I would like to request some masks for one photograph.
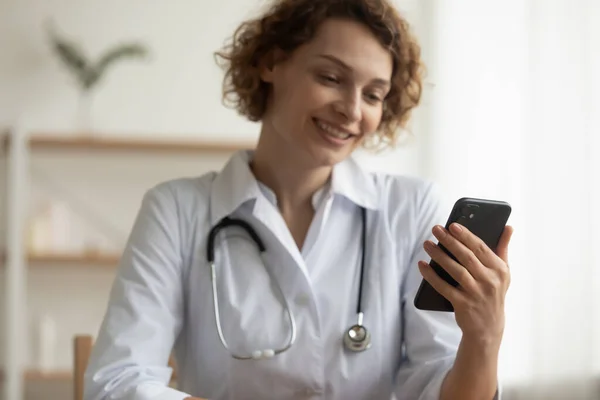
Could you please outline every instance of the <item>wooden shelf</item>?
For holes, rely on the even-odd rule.
[[[73,372],[69,370],[43,371],[31,369],[25,372],[25,381],[70,381],[73,379]]]
[[[85,151],[115,152],[162,153],[230,153],[240,150],[254,148],[255,143],[251,142],[229,141],[176,140],[156,139],[145,137],[133,137],[97,134],[83,135],[69,135],[50,133],[37,133],[30,136],[29,143],[30,149],[35,150]],[[5,151],[10,143],[11,137],[7,134],[2,139],[2,146]]]
[[[94,253],[84,254],[86,253],[78,254],[77,253],[71,254],[55,254],[50,253],[46,254],[31,254],[27,257],[30,264],[74,264],[102,266],[116,266],[120,260],[121,254],[100,254]]]
[[[70,370],[43,371],[35,369],[29,369],[25,371],[24,376],[25,381],[31,382],[32,381],[71,381],[73,378],[73,372]],[[0,382],[4,382],[4,373],[0,369]]]
[[[93,266],[116,267],[122,254],[115,254],[85,253],[80,254],[76,253],[71,254],[65,253],[49,253],[47,254],[30,254],[28,257],[28,261],[29,265],[76,265]],[[6,260],[3,253],[1,256],[2,261]]]

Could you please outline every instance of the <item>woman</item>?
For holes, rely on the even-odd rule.
[[[384,144],[393,143],[399,128],[405,125],[421,94],[419,49],[405,21],[387,0],[279,0],[260,18],[242,24],[230,45],[219,54],[226,69],[226,94],[240,113],[262,125],[256,150],[236,153],[222,171],[190,179],[179,179],[162,183],[147,192],[125,250],[86,376],[86,399],[280,399],[303,398],[348,399],[492,399],[497,393],[497,361],[504,324],[503,300],[509,284],[507,249],[512,229],[506,228],[496,255],[465,229],[448,232],[436,224],[444,221],[431,184],[412,178],[364,172],[349,156],[358,146],[376,141]],[[454,304],[455,314],[417,311],[412,302],[422,277]],[[261,255],[247,233],[233,225],[214,235],[216,292],[211,283],[209,230],[226,217],[244,220],[255,229],[266,249]],[[344,345],[347,329],[356,322],[360,296],[362,325],[370,330],[370,347],[354,351]],[[423,261],[432,257],[462,284],[460,289],[445,284]],[[172,371],[166,364],[173,349],[177,360],[179,390],[167,387]],[[460,264],[451,260],[432,243],[433,235],[459,258]]]

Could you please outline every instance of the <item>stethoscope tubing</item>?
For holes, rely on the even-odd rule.
[[[227,216],[212,227],[208,235],[206,252],[211,271],[211,285],[213,298],[215,321],[219,338],[225,348],[234,359],[245,360],[269,358],[282,353],[292,347],[297,337],[297,329],[295,319],[289,303],[280,286],[276,285],[285,305],[290,325],[290,335],[286,345],[277,349],[268,349],[256,350],[249,354],[239,354],[232,351],[224,336],[221,323],[219,307],[215,255],[215,241],[218,234],[227,227],[238,226],[247,232],[255,243],[261,253],[266,252],[266,247],[260,237],[249,223],[240,219],[235,219]],[[366,209],[361,207],[362,216],[361,261],[357,307],[357,324],[349,328],[344,336],[344,343],[348,349],[355,352],[364,350],[370,347],[370,334],[363,325],[364,314],[362,310],[363,286],[366,260]],[[356,332],[357,330],[361,331],[366,339],[362,340],[354,339],[351,332]]]

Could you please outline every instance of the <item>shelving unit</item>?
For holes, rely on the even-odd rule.
[[[253,142],[244,143],[229,141],[204,141],[182,140],[170,141],[159,139],[152,139],[136,137],[117,136],[113,134],[109,136],[100,134],[88,135],[69,135],[39,132],[27,138],[27,149],[32,150],[90,151],[103,152],[127,152],[164,154],[165,153],[230,153],[242,149],[248,149],[254,146]],[[2,145],[5,150],[10,149],[13,135],[5,134],[2,139]]]
[[[26,382],[45,381],[64,382],[68,382],[72,380],[73,374],[71,370],[65,370],[45,371],[33,369],[26,369],[23,374],[23,380]],[[4,382],[4,371],[0,371],[0,383]]]
[[[69,381],[73,373],[67,370],[45,371],[25,368],[24,356],[18,345],[26,333],[24,318],[27,312],[24,300],[27,295],[26,268],[47,267],[54,265],[82,265],[103,268],[114,268],[118,263],[121,253],[63,253],[29,254],[24,240],[30,179],[29,161],[38,152],[58,151],[79,154],[96,153],[100,155],[120,153],[144,155],[155,157],[168,154],[185,155],[217,154],[226,156],[238,150],[254,148],[254,142],[216,141],[165,140],[163,135],[156,135],[162,139],[153,139],[148,135],[138,137],[96,134],[92,135],[74,134],[69,135],[49,132],[37,132],[31,134],[21,127],[17,127],[0,136],[0,151],[7,159],[6,244],[0,252],[0,263],[3,267],[5,276],[5,288],[4,293],[6,305],[5,322],[5,340],[6,356],[4,372],[0,371],[0,378],[4,391],[4,398],[12,400],[23,400],[25,382],[40,381]]]
[[[27,264],[31,267],[61,264],[59,265],[82,265],[104,267],[113,267],[117,265],[121,255],[117,253],[108,253],[104,254],[96,253],[85,254],[71,253],[53,253],[43,254],[27,254]],[[7,257],[5,254],[1,254],[0,265],[4,266],[6,262]]]
[[[70,254],[64,253],[62,254],[59,253],[55,254],[32,254],[28,255],[28,264],[33,266],[40,265],[49,265],[53,264],[70,265],[83,265],[96,266],[115,267],[118,263],[120,258],[120,254]]]

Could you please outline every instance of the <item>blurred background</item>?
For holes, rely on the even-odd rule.
[[[260,126],[246,121],[221,104],[221,74],[212,57],[243,19],[254,16],[266,1],[248,0],[195,1],[89,0],[0,0],[0,125],[3,131],[0,164],[0,294],[0,384],[4,400],[73,400],[73,336],[81,334],[95,335],[102,319],[118,258],[145,191],[160,181],[181,176],[190,176],[221,168],[233,151],[253,146]],[[600,399],[600,230],[600,2],[596,0],[394,0],[411,22],[421,42],[428,72],[423,101],[412,120],[409,137],[399,148],[376,156],[359,151],[356,156],[367,168],[434,179],[443,189],[448,207],[461,196],[504,199],[514,206],[510,222],[516,228],[511,247],[512,284],[506,302],[507,324],[501,355],[500,373],[505,399]],[[76,65],[80,54],[64,43],[76,43],[96,69],[67,69],[65,59]]]

